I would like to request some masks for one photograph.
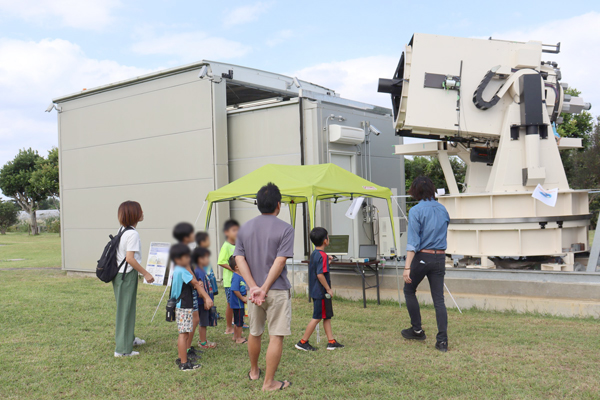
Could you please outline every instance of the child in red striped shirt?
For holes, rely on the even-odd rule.
[[[331,287],[329,268],[329,258],[325,251],[325,247],[329,244],[328,231],[321,227],[316,227],[310,233],[310,238],[315,247],[315,249],[311,255],[308,268],[309,280],[309,293],[313,301],[314,308],[312,321],[311,319],[302,338],[295,346],[297,349],[305,351],[316,351],[317,349],[310,345],[308,341],[313,332],[321,320],[323,320],[323,326],[328,339],[327,350],[335,350],[345,347],[333,338],[331,323],[331,319],[333,316],[332,301],[333,293]]]

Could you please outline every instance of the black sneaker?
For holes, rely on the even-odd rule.
[[[296,349],[304,351],[317,351],[318,349],[310,345],[308,341],[305,343],[303,344],[300,340],[295,346]]]
[[[444,353],[448,351],[448,343],[446,342],[441,342],[437,341],[435,345],[435,348],[441,352],[445,352]]]
[[[192,354],[188,352],[187,356],[188,360],[188,362],[195,362],[199,360],[200,358],[200,356]],[[179,358],[178,357],[175,361],[176,365],[181,365],[181,359]]]
[[[195,355],[199,357],[200,357],[200,353],[203,353],[203,350],[197,349],[195,349],[192,345],[188,351],[188,354],[190,354],[190,352]]]
[[[179,367],[180,371],[188,371],[197,369],[201,368],[201,365],[199,364],[195,364],[190,361],[188,361],[188,362],[180,364]]]
[[[401,331],[402,336],[406,339],[411,340],[417,340],[422,341],[426,339],[426,336],[424,330],[422,330],[419,332],[414,331],[412,328],[408,328]]]
[[[344,348],[345,346],[341,344],[334,340],[334,342],[332,343],[328,343],[327,348],[327,350],[334,350]]]

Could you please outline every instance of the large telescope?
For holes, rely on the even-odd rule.
[[[547,45],[535,41],[525,42],[458,38],[415,33],[402,55],[392,79],[380,79],[378,91],[391,94],[395,128],[397,136],[430,139],[424,142],[396,146],[396,154],[435,156],[439,158],[450,193],[438,199],[448,210],[451,217],[448,240],[448,253],[481,258],[484,265],[493,256],[559,256],[572,267],[576,253],[588,250],[587,233],[590,218],[587,191],[570,189],[558,150],[581,147],[581,139],[555,137],[555,126],[562,123],[561,112],[577,113],[592,108],[580,98],[565,94],[566,83],[561,82],[561,72],[556,62],[547,59],[560,51],[560,44]],[[538,184],[547,190],[558,188],[557,205],[551,207],[533,198],[532,193]],[[459,156],[467,166],[466,179],[459,190],[448,156]]]

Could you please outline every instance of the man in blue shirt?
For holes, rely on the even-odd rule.
[[[435,187],[430,178],[421,176],[415,179],[412,184],[408,194],[420,202],[409,211],[407,247],[407,254],[403,277],[405,281],[404,292],[407,308],[411,321],[411,327],[402,331],[402,335],[405,339],[416,340],[426,340],[426,335],[422,328],[419,304],[416,295],[417,288],[423,279],[427,276],[435,309],[438,329],[435,348],[445,353],[448,348],[447,323],[447,314],[444,299],[445,252],[447,245],[447,230],[449,222],[449,216],[446,208],[435,200]]]

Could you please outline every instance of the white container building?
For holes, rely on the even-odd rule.
[[[197,63],[150,74],[56,98],[59,138],[63,270],[92,272],[109,235],[118,229],[117,208],[122,201],[135,200],[141,203],[146,218],[138,227],[142,240],[144,263],[150,241],[172,241],[171,228],[180,221],[196,222],[197,229],[204,229],[205,210],[199,215],[206,194],[266,164],[310,165],[331,162],[402,194],[405,186],[403,158],[392,154],[398,139],[394,134],[391,110],[342,98],[333,90],[291,77],[219,62],[204,61]],[[349,206],[348,202],[337,204],[323,204],[318,208],[317,223],[329,229],[330,234],[350,234],[349,255],[356,255],[359,244],[370,244],[376,238],[377,224],[348,219],[343,215]],[[234,218],[243,223],[258,214],[257,207],[242,203],[221,203],[216,206],[210,229],[215,255],[222,242],[220,227],[227,218]],[[296,234],[295,260],[304,259],[309,248],[306,238],[307,227],[299,209]],[[375,126],[381,135],[369,134],[368,126]],[[381,216],[387,217],[386,207],[379,207]],[[289,218],[284,209],[280,217]]]

